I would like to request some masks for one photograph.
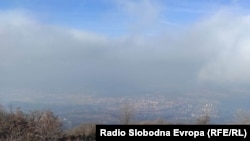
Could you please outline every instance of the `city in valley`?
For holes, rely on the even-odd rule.
[[[52,97],[47,97],[39,102],[16,101],[11,103],[5,103],[4,105],[7,109],[11,106],[13,109],[17,107],[27,112],[35,110],[50,110],[60,117],[66,127],[73,127],[82,123],[93,123],[116,124],[120,124],[120,118],[124,112],[131,112],[131,123],[142,123],[153,122],[158,120],[167,123],[179,124],[186,123],[195,123],[201,116],[209,116],[209,123],[234,123],[239,120],[237,116],[239,116],[237,112],[246,112],[243,114],[247,114],[247,101],[242,103],[239,107],[231,107],[228,109],[230,101],[217,99],[209,95],[209,91],[199,91],[207,96],[199,99],[195,98],[195,92],[182,97],[174,96],[151,94],[141,96],[127,97],[126,96],[120,97],[106,97],[83,95],[66,96],[61,98],[50,96]],[[68,99],[68,102],[63,102],[64,98]],[[221,94],[221,98],[224,98],[224,94]]]

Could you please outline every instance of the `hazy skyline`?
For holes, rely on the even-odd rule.
[[[249,92],[250,76],[250,19],[249,2],[245,0],[234,0],[230,1],[222,0],[199,0],[176,1],[152,0],[77,0],[73,1],[45,0],[2,0],[0,6],[0,102],[8,102],[14,100],[38,101],[51,94],[55,96],[68,95],[80,95],[121,96],[127,95],[131,96],[156,93],[165,95],[169,95],[177,93],[181,94],[203,89],[207,90],[219,88],[223,94],[234,95],[246,94]]]

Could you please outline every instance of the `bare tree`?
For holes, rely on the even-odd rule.
[[[237,110],[234,116],[235,116],[236,122],[238,124],[245,124],[249,125],[250,123],[250,112],[246,110]]]
[[[61,122],[57,116],[55,116],[52,112],[48,111],[40,112],[41,111],[36,111],[29,114],[24,113],[20,108],[17,108],[15,112],[11,111],[12,112],[6,112],[2,107],[0,110],[0,140],[9,141],[24,141],[22,140],[31,141],[47,141],[47,140],[51,141],[56,140],[61,136],[62,130],[62,126]]]
[[[135,113],[134,109],[131,104],[126,103],[126,104],[121,107],[121,108],[120,123],[123,124],[125,124],[126,125],[131,123],[132,121],[133,116],[134,118],[134,111]]]
[[[5,130],[7,118],[7,114],[3,107],[2,106],[1,104],[0,106],[0,139],[5,137],[6,133]]]
[[[202,115],[202,116],[198,118],[196,123],[200,125],[205,125],[209,124],[210,120],[210,116],[208,115]]]
[[[97,124],[93,123],[83,123],[78,126],[74,128],[67,131],[66,132],[66,136],[77,137],[86,141],[89,140],[94,140],[96,132],[96,127],[95,125]]]
[[[35,127],[35,133],[37,137],[43,141],[50,140],[55,140],[61,136],[62,132],[62,124],[59,118],[52,113],[54,112],[46,111],[44,112],[39,112],[33,113],[33,120]]]
[[[210,116],[213,111],[214,108],[212,104],[205,104],[201,109],[202,114],[199,116],[196,123],[202,125],[204,125],[209,124],[210,120]]]
[[[1,121],[1,135],[2,140],[3,138],[7,140],[22,140],[26,129],[27,123],[28,123],[26,119],[26,114],[24,114],[18,107],[15,113],[7,113],[7,112],[1,117],[3,117]]]

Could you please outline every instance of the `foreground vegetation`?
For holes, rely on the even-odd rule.
[[[28,113],[23,112],[20,108],[13,110],[11,109],[7,111],[2,107],[0,105],[0,141],[95,141],[95,135],[96,131],[95,126],[96,124],[92,123],[82,124],[78,126],[71,129],[64,129],[62,120],[51,111],[35,111]],[[158,119],[160,120],[133,122],[134,113],[132,109],[126,106],[121,109],[120,123],[125,125],[128,124],[138,124],[142,125],[151,124],[172,124],[164,120]],[[209,123],[210,119],[210,115],[205,115],[200,117],[196,120],[196,124],[204,125]],[[242,124],[248,124],[250,120],[248,120],[247,116],[244,116],[244,119],[242,120]]]
[[[59,117],[54,114],[53,112],[49,111],[35,111],[28,113],[24,113],[21,109],[17,108],[15,111],[11,110],[7,111],[1,107],[0,110],[0,141],[57,141],[61,140],[61,141],[81,139],[82,140],[95,140],[95,124],[84,124],[69,130],[64,130],[62,122]]]

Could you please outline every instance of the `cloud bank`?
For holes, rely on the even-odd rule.
[[[46,96],[52,93],[63,94],[74,94],[74,93],[118,96],[127,95],[136,95],[150,93],[156,93],[167,94],[175,92],[186,92],[197,88],[209,86],[234,86],[239,84],[248,85],[250,81],[250,15],[238,13],[236,14],[228,10],[221,10],[215,14],[200,20],[182,31],[177,33],[166,32],[153,37],[149,36],[137,36],[132,34],[113,38],[72,28],[67,28],[54,25],[49,25],[38,21],[24,12],[16,11],[6,11],[0,13],[0,87],[2,99],[11,99],[13,94],[13,90],[17,90],[16,93],[21,93],[20,97],[35,97]]]

